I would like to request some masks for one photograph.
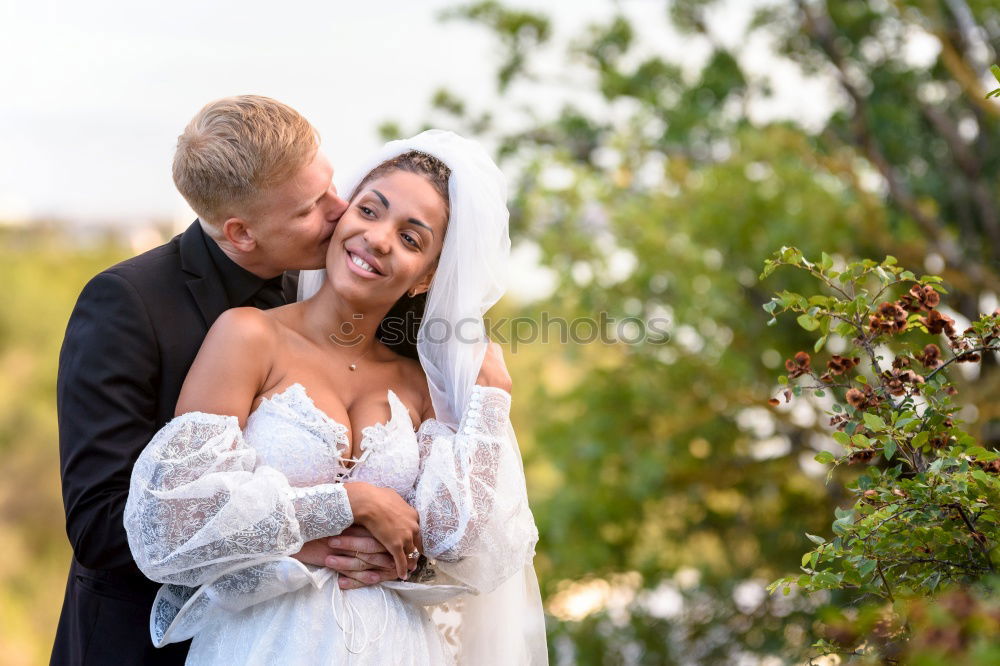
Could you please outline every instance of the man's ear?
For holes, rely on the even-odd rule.
[[[252,230],[247,221],[239,217],[231,217],[223,222],[221,229],[224,237],[234,248],[243,252],[249,252],[256,248],[257,243]]]

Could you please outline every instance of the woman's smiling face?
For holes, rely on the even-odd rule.
[[[426,177],[403,170],[396,170],[365,183],[351,201],[347,210],[339,220],[328,250],[326,264],[329,279],[339,294],[348,301],[374,305],[392,305],[407,291],[423,292],[428,288],[442,247],[447,224],[445,201]]]

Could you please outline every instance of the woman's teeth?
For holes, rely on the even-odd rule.
[[[353,263],[363,269],[369,272],[377,273],[373,267],[362,259],[356,255],[352,253],[350,256]]]

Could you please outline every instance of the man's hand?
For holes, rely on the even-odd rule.
[[[356,525],[347,529],[338,537],[323,538],[308,542],[303,547],[301,551],[292,557],[306,564],[331,568],[340,574],[339,583],[341,589],[355,589],[398,578],[393,559],[382,545],[363,527]],[[414,559],[410,565],[411,572],[417,563]]]
[[[291,555],[292,558],[296,559],[305,564],[317,566],[326,566],[325,562],[327,557],[333,553],[327,542],[327,537],[306,542],[298,553]]]
[[[367,529],[359,525],[355,525],[345,530],[340,536],[325,539],[331,552],[325,559],[324,565],[340,573],[339,584],[342,589],[354,589],[390,580],[397,580],[398,576],[393,558],[382,544],[374,538]],[[416,559],[408,566],[411,572],[416,566]]]

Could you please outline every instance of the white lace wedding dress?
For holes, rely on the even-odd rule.
[[[509,393],[477,386],[457,433],[435,419],[424,422],[416,433],[407,409],[392,391],[388,391],[389,421],[363,429],[360,459],[349,469],[342,464],[350,448],[346,428],[316,407],[301,384],[294,384],[260,403],[241,432],[236,418],[195,412],[174,418],[154,438],[136,462],[125,517],[130,546],[140,568],[149,578],[165,583],[155,601],[150,626],[156,646],[193,638],[188,664],[444,664],[462,660],[459,627],[450,626],[468,595],[490,592],[531,561],[538,534],[526,502],[519,456],[509,445]],[[396,490],[418,510],[427,567],[416,580],[390,582],[357,590],[341,591],[334,571],[302,564],[291,557],[306,541],[339,533],[354,522],[343,483],[362,481]],[[520,659],[516,646],[496,645],[500,654],[510,649],[511,664]]]

